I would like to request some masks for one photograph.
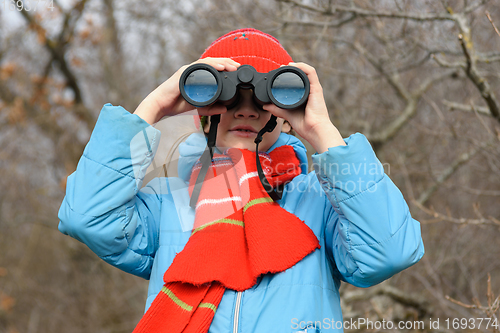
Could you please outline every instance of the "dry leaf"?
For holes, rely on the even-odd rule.
[[[16,302],[14,298],[5,294],[1,293],[3,294],[0,294],[0,309],[4,310],[4,311],[8,312],[14,307],[15,303]]]

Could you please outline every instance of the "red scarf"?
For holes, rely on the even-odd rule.
[[[135,329],[134,333],[144,332],[167,333],[202,333],[207,332],[226,288],[241,291],[251,288],[261,274],[281,272],[293,266],[311,252],[320,247],[318,240],[310,228],[295,216],[282,208],[268,196],[261,185],[256,169],[255,152],[232,148],[227,150],[225,155],[215,155],[212,166],[207,173],[196,207],[195,220],[192,234],[183,250],[177,254],[168,270],[164,274],[165,284]],[[273,187],[285,184],[301,173],[300,164],[291,146],[282,146],[275,149],[269,154],[259,153],[259,157],[268,181]],[[199,162],[194,166],[190,181],[190,193],[193,189],[201,166]]]

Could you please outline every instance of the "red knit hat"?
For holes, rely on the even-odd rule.
[[[270,35],[255,29],[248,28],[232,31],[214,41],[205,51],[200,58],[213,57],[223,57],[230,58],[241,64],[251,65],[259,72],[265,73],[280,67],[280,65],[286,65],[293,60],[277,39]]]
[[[256,29],[250,28],[245,28],[232,31],[216,39],[205,51],[199,59],[210,57],[218,57],[230,58],[243,65],[252,65],[258,72],[265,73],[278,68],[282,65],[286,65],[292,61],[292,58],[282,46],[277,39],[270,35]],[[203,120],[201,115],[199,120],[204,124]]]

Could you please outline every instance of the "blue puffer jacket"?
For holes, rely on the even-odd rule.
[[[251,289],[241,292],[226,290],[210,328],[210,333],[229,332],[329,332],[342,321],[338,288],[341,280],[360,287],[369,287],[386,279],[417,262],[424,254],[419,223],[411,217],[408,207],[401,193],[385,173],[364,135],[355,134],[344,140],[348,145],[331,148],[326,152],[313,155],[314,171],[309,173],[304,172],[287,185],[280,206],[302,219],[313,231],[322,246],[291,268],[278,274],[264,274]],[[203,135],[193,134],[180,148],[179,178],[156,178],[141,189],[146,169],[151,163],[158,145],[160,132],[135,115],[129,113],[121,107],[106,104],[102,110],[92,135],[75,172],[68,177],[66,195],[59,212],[59,231],[83,242],[103,260],[125,271],[150,280],[146,310],[163,285],[162,277],[177,253],[181,251],[189,238],[195,215],[189,204],[187,184],[191,167],[207,143]],[[303,165],[303,170],[307,170],[306,149],[297,138],[283,133],[271,149],[284,144],[292,145]],[[306,329],[307,324],[316,326],[314,330]]]

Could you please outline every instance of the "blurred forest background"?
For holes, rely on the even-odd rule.
[[[345,319],[360,317],[391,320],[420,320],[454,318],[499,317],[500,281],[500,83],[500,1],[496,0],[187,0],[136,1],[90,0],[1,1],[0,13],[0,332],[17,333],[131,332],[142,315],[148,282],[127,274],[100,261],[87,247],[57,231],[57,212],[64,196],[66,177],[74,171],[103,104],[110,102],[133,112],[142,99],[182,65],[196,60],[213,39],[236,28],[253,27],[276,36],[296,60],[314,65],[321,79],[332,120],[345,137],[360,131],[368,137],[391,178],[402,191],[415,218],[420,221],[427,254],[417,265],[370,289],[359,289],[344,284],[341,288]],[[439,332],[463,330],[458,328],[446,330],[443,324]]]

